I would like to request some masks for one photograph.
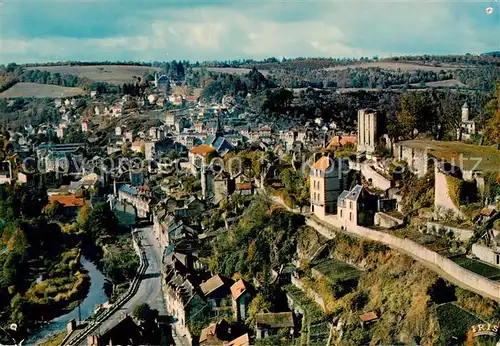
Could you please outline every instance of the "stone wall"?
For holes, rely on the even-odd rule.
[[[463,214],[460,210],[454,203],[451,198],[449,194],[449,186],[446,178],[446,174],[439,171],[438,167],[436,165],[435,170],[435,201],[434,205],[436,213],[440,213],[450,211],[457,217],[463,217]]]
[[[443,231],[447,233],[452,232],[455,238],[465,242],[469,240],[475,232],[472,230],[459,228],[445,225],[435,222],[427,222],[427,232],[433,234],[441,234],[439,230],[445,230]]]
[[[403,239],[384,232],[374,230],[360,226],[351,225],[345,230],[349,233],[375,241],[379,242],[402,251],[408,254],[427,265],[432,265],[443,271],[456,281],[461,283],[471,290],[477,293],[494,299],[500,302],[500,282],[495,282],[472,272],[458,265],[454,262],[430,250],[425,247],[414,242],[407,238]],[[317,222],[308,218],[307,224],[313,227],[320,233],[328,237],[327,233],[334,233],[333,231],[325,232],[324,226],[316,228]],[[338,228],[338,220],[333,217],[329,217],[327,222]]]
[[[313,290],[308,288],[304,287],[303,283],[297,278],[292,275],[291,282],[293,285],[299,289],[304,292],[304,294],[310,298],[326,313],[327,311],[326,305],[322,297]]]
[[[400,220],[385,213],[381,212],[377,212],[374,217],[374,224],[381,227],[388,228],[393,228],[401,225],[405,222],[402,220]]]
[[[418,149],[407,146],[402,142],[395,145],[396,151],[395,149],[394,155],[397,160],[408,162],[408,166],[412,171],[415,174],[419,177],[422,177],[426,174],[428,165],[428,159],[427,150],[423,149]]]
[[[391,181],[387,179],[383,176],[374,170],[370,165],[366,164],[362,164],[361,167],[361,173],[365,178],[367,181],[371,180],[372,185],[376,188],[384,191],[390,188],[391,186]]]
[[[472,253],[480,260],[495,266],[500,267],[500,264],[498,260],[499,258],[496,256],[500,256],[500,252],[495,252],[490,248],[484,245],[478,244],[473,244],[472,249]]]

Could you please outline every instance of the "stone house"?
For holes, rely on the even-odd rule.
[[[378,196],[370,194],[362,185],[357,185],[349,191],[343,191],[342,193],[338,198],[338,215],[339,219],[345,228],[351,225],[366,225],[373,224],[374,215],[378,210]]]
[[[295,333],[295,320],[294,316],[292,312],[282,312],[280,313],[258,313],[255,315],[256,325],[256,339],[263,339],[270,336],[277,335],[285,329],[288,336],[293,336]]]
[[[311,168],[310,173],[310,186],[311,212],[321,218],[328,214],[332,214],[336,212],[337,199],[343,190],[348,189],[349,179],[349,166],[347,161],[343,159],[336,159],[327,156],[323,156],[315,162]]]
[[[215,275],[207,280],[202,282],[199,287],[203,295],[208,302],[211,307],[211,311],[215,314],[218,308],[227,306],[226,299],[230,293],[230,287],[232,280],[223,277],[219,275]]]

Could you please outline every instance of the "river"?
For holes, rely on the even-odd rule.
[[[109,299],[106,295],[103,288],[105,281],[105,277],[97,268],[94,264],[82,256],[81,259],[81,264],[89,273],[91,284],[89,291],[85,299],[80,303],[80,312],[82,320],[88,317],[93,311],[96,305],[105,303]],[[66,325],[70,320],[75,319],[78,324],[79,316],[79,310],[77,306],[71,312],[53,319],[46,325],[37,330],[25,340],[24,345],[32,345],[37,344],[48,337],[66,330]]]

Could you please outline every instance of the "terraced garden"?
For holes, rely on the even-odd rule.
[[[353,266],[335,259],[328,258],[319,260],[313,262],[311,268],[316,270],[326,277],[328,279],[332,281],[338,281],[336,280],[344,281],[356,279],[359,277],[360,271]]]
[[[451,258],[453,261],[462,267],[480,275],[488,278],[492,280],[500,280],[500,269],[497,268],[476,260],[468,258],[465,256],[461,256],[459,257]]]
[[[441,341],[447,345],[461,345],[465,338],[468,330],[474,325],[484,323],[474,315],[464,310],[452,303],[447,303],[437,307],[437,314],[441,332]]]

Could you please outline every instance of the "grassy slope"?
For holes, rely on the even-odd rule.
[[[82,88],[65,87],[54,85],[45,84],[29,83],[18,83],[13,86],[0,94],[0,99],[22,97],[48,98],[69,97],[86,94]]]
[[[52,73],[58,72],[63,75],[69,74],[87,78],[96,81],[106,82],[112,84],[120,84],[133,82],[135,76],[142,77],[148,71],[154,71],[161,72],[162,68],[157,68],[145,66],[119,65],[105,65],[83,66],[73,66],[61,65],[59,66],[50,66],[30,67],[26,69],[48,71]]]
[[[418,149],[427,149],[430,154],[451,163],[454,161],[455,165],[467,170],[473,169],[479,159],[481,161],[475,169],[479,170],[496,172],[500,166],[500,151],[491,146],[481,146],[452,141],[448,142],[440,141],[412,140],[403,142],[401,142],[405,145]]]

